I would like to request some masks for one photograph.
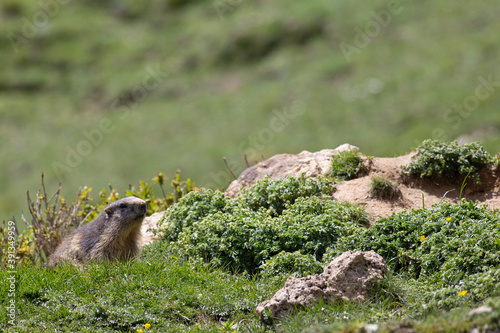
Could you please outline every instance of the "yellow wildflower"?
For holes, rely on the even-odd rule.
[[[466,295],[468,291],[466,290],[462,290],[464,291],[459,291],[459,296],[465,296]]]
[[[141,329],[137,329],[136,332],[139,333],[143,333],[143,330]]]
[[[425,240],[425,236],[423,234],[420,238],[420,242],[423,242]]]
[[[147,323],[144,325],[146,329],[149,329],[151,325],[148,323]]]
[[[452,218],[451,217],[447,217],[446,219],[448,222],[452,220]]]

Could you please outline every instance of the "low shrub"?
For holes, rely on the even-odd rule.
[[[450,177],[470,175],[476,184],[481,185],[480,178],[478,171],[482,168],[494,164],[496,159],[490,155],[477,143],[473,143],[461,146],[455,141],[450,143],[446,143],[435,140],[425,140],[417,149],[417,153],[412,159],[409,165],[403,168],[403,171],[416,176],[436,178],[444,176]]]
[[[486,271],[469,275],[464,274],[455,285],[440,284],[439,275],[435,275],[432,279],[426,280],[422,279],[418,284],[419,289],[425,291],[422,300],[425,303],[427,312],[440,309],[449,309],[464,306],[468,306],[479,303],[490,297],[500,295],[500,267],[491,267]]]
[[[229,199],[221,193],[208,190],[190,193],[176,205],[169,208],[166,215],[167,225],[159,230],[163,232],[163,239],[169,246],[162,245],[160,241],[152,245],[150,255],[164,255],[164,251],[208,262],[235,270],[243,270],[255,274],[265,262],[283,251],[290,253],[298,251],[304,255],[311,255],[319,263],[328,247],[333,246],[339,237],[353,232],[358,229],[360,224],[367,224],[368,220],[363,210],[353,205],[331,201],[329,198],[320,199],[329,183],[326,179],[314,185],[312,180],[287,178],[274,181],[267,179],[260,182],[250,189],[244,191],[235,199]]]
[[[177,241],[179,235],[185,227],[191,227],[193,223],[201,220],[209,215],[217,213],[222,213],[237,214],[237,211],[241,213],[241,209],[248,210],[247,213],[252,212],[272,216],[279,216],[287,206],[292,204],[300,197],[304,197],[330,195],[333,191],[333,186],[329,180],[325,179],[314,180],[303,177],[296,179],[292,177],[284,178],[274,182],[267,177],[250,188],[242,190],[241,194],[236,200],[232,200],[227,197],[221,192],[208,189],[204,189],[183,198],[181,203],[177,205],[168,211],[166,220],[169,221],[165,235],[166,239],[170,241]]]
[[[397,272],[402,270],[407,271],[417,277],[428,277],[438,272],[445,282],[452,283],[465,274],[472,274],[485,271],[491,267],[500,265],[500,257],[498,253],[500,249],[500,219],[498,213],[490,210],[485,206],[479,205],[471,201],[462,200],[460,204],[454,205],[445,201],[428,209],[422,209],[409,212],[404,211],[378,220],[373,227],[364,230],[360,233],[354,234],[340,240],[335,251],[337,256],[348,250],[373,250],[383,256],[391,267]]]
[[[308,254],[303,254],[299,251],[289,252],[282,251],[274,256],[270,259],[265,261],[265,262],[260,268],[260,273],[263,278],[270,278],[279,277],[285,275],[291,275],[298,278],[320,273],[323,271],[323,265],[315,259],[314,255]]]
[[[284,178],[278,181],[272,181],[267,177],[261,181],[257,182],[253,187],[242,189],[241,197],[244,203],[252,210],[257,211],[261,209],[268,210],[268,215],[275,216],[280,215],[287,206],[294,203],[300,197],[308,197],[313,196],[332,195],[334,188],[332,182],[327,179],[323,178],[316,180],[303,176],[298,179],[291,177]]]
[[[453,294],[458,297],[449,300],[450,304],[460,299],[458,291],[468,288],[475,288],[474,296],[476,301],[492,295],[493,291],[500,292],[497,278],[500,260],[500,216],[498,211],[491,211],[486,206],[477,204],[471,201],[462,200],[458,205],[444,202],[431,208],[399,213],[378,220],[373,227],[342,237],[337,243],[335,248],[328,249],[324,259],[331,259],[348,250],[374,251],[381,254],[394,272],[407,274],[421,283],[421,290],[428,292],[428,298],[444,304],[443,297]]]

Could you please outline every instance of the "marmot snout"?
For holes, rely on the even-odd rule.
[[[103,209],[99,216],[94,220],[83,226],[78,228],[63,241],[49,258],[49,267],[60,261],[71,261],[77,264],[83,264],[89,261],[96,260],[123,261],[136,256],[139,252],[139,243],[141,235],[141,225],[147,210],[147,206],[145,201],[136,197],[127,197],[111,203]]]

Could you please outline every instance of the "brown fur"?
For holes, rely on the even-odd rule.
[[[94,220],[85,225],[78,228],[63,241],[49,258],[49,266],[52,266],[58,262],[65,261],[70,261],[78,265],[97,260],[100,261],[124,261],[136,256],[139,252],[139,245],[141,234],[141,225],[147,209],[146,202],[136,197],[128,197],[111,203],[103,209],[99,216]]]

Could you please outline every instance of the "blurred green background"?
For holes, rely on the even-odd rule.
[[[495,0],[475,2],[460,0],[426,1],[292,0],[79,0],[2,0],[0,4],[0,215],[3,220],[26,211],[25,190],[34,193],[40,186],[40,174],[45,171],[47,190],[53,192],[61,180],[66,199],[72,199],[80,186],[90,186],[97,192],[111,183],[120,191],[141,180],[149,180],[162,170],[169,177],[179,168],[199,186],[226,187],[230,178],[221,158],[225,156],[236,174],[245,169],[244,154],[252,162],[280,153],[295,153],[335,147],[346,142],[358,146],[364,154],[379,156],[392,156],[408,152],[425,139],[480,141],[491,154],[498,153],[500,140],[500,8]]]

